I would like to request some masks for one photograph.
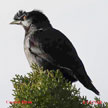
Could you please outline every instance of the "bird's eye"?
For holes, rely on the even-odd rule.
[[[27,16],[23,16],[23,20],[26,20]]]

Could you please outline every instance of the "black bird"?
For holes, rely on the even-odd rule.
[[[30,65],[34,64],[34,63],[41,67],[41,66],[45,69],[53,70],[60,69],[61,73],[62,72],[64,77],[69,81],[74,82],[78,80],[79,81],[88,89],[94,92],[95,94],[99,95],[99,91],[93,85],[91,80],[87,74],[83,64],[76,51],[74,47],[67,37],[64,34],[52,27],[48,18],[42,12],[37,10],[34,10],[30,12],[20,11],[14,16],[14,21],[10,24],[16,24],[21,25],[23,26],[25,30],[24,49],[26,56]]]

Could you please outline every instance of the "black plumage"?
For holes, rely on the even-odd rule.
[[[87,74],[85,70],[84,66],[76,51],[74,47],[68,38],[62,33],[60,31],[53,28],[48,19],[42,12],[34,10],[35,11],[27,12],[21,11],[16,14],[14,18],[15,21],[20,21],[20,24],[23,25],[24,28],[26,33],[25,36],[24,43],[24,47],[25,53],[30,64],[35,63],[40,66],[41,66],[45,69],[53,70],[60,69],[60,70],[63,74],[64,77],[68,80],[72,82],[79,81],[87,88],[91,90],[98,95],[100,95],[99,94],[98,90],[94,87],[91,80]],[[18,24],[17,22],[16,24]]]

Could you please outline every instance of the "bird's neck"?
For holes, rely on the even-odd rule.
[[[52,28],[51,24],[49,23],[48,23],[42,22],[44,23],[39,23],[35,25],[33,24],[31,24],[28,28],[24,28],[25,30],[26,35],[32,32],[32,33],[38,31],[44,31],[50,28]]]

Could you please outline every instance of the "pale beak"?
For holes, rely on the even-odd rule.
[[[21,25],[21,21],[14,21],[9,24],[14,24]]]

